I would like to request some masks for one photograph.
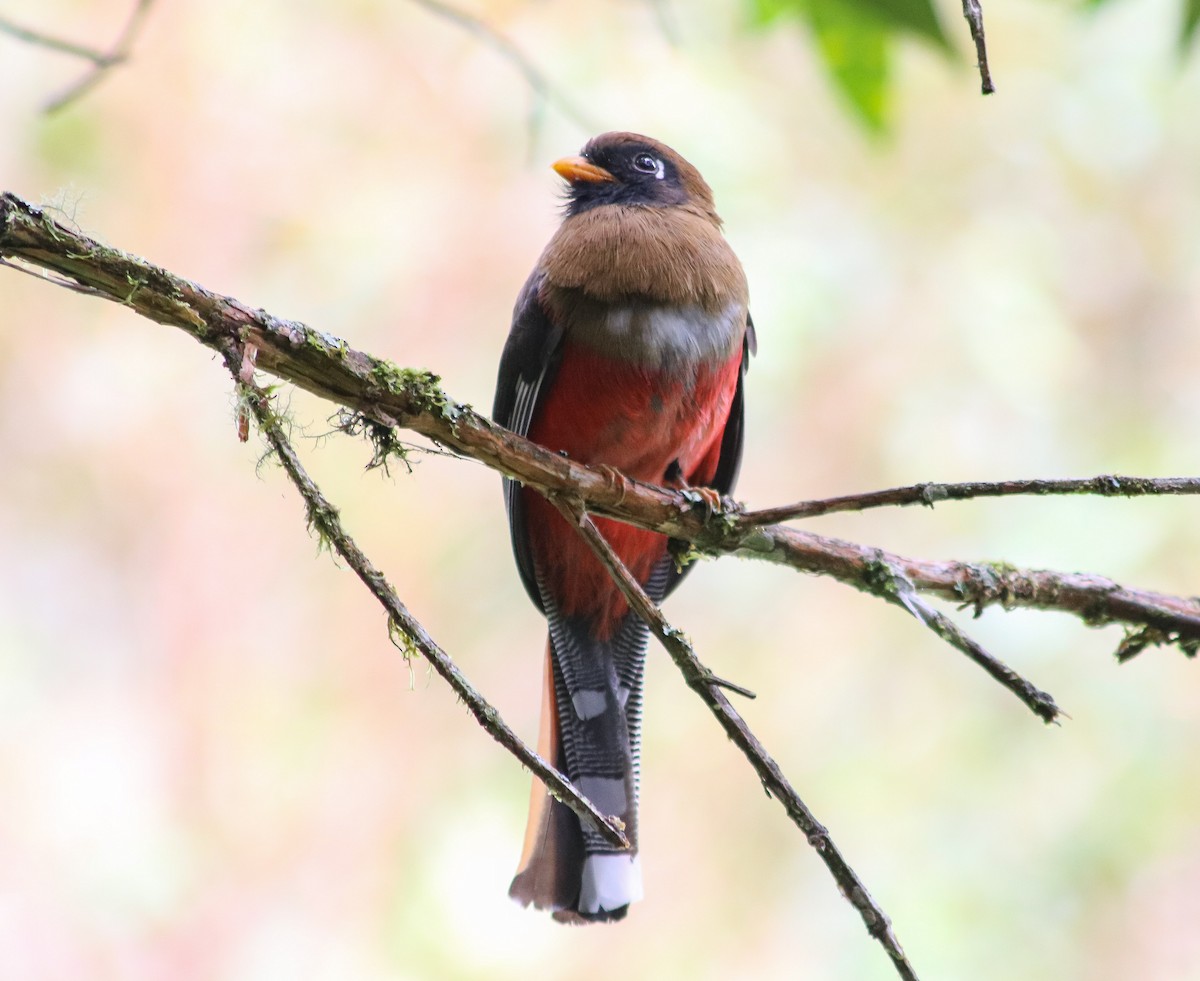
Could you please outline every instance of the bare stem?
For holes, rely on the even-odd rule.
[[[1051,695],[1039,689],[986,650],[947,616],[934,608],[917,594],[914,584],[901,570],[893,566],[877,551],[877,563],[869,581],[871,591],[907,610],[932,632],[980,666],[1001,685],[1015,695],[1036,715],[1047,723],[1057,722],[1062,712]]]
[[[882,507],[921,505],[933,508],[937,503],[991,497],[1024,496],[1079,495],[1123,497],[1200,494],[1200,477],[1148,478],[1106,474],[1088,478],[1007,480],[994,482],[924,483],[857,494],[807,501],[745,513],[741,520],[746,524],[765,525],[839,512],[860,511]]]
[[[519,72],[528,87],[541,102],[555,106],[566,116],[586,130],[592,131],[595,127],[585,113],[556,86],[549,79],[517,45],[484,19],[441,0],[409,0],[411,2],[472,35],[507,61]],[[531,115],[531,130],[535,128],[538,114],[535,110]]]
[[[981,3],[977,0],[962,0],[963,13],[968,23],[972,39],[975,46],[979,73],[981,82],[981,92],[985,95],[992,94],[995,90],[990,72],[983,21],[983,15]]]
[[[0,16],[0,33],[5,33],[23,42],[86,60],[98,67],[106,67],[112,63],[112,55],[86,45],[82,45],[17,24],[5,17]]]
[[[154,0],[138,0],[116,41],[108,53],[104,55],[78,80],[46,104],[43,111],[49,114],[59,111],[76,101],[98,84],[110,69],[128,59],[135,39],[140,31],[151,8]]]

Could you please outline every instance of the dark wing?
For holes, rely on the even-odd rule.
[[[743,348],[742,363],[736,391],[722,440],[720,455],[712,486],[723,495],[729,495],[734,488],[741,464],[744,434],[744,406],[743,397],[744,379],[749,366],[750,357],[757,352],[756,335],[752,319],[747,313],[747,324]]]
[[[493,409],[493,420],[520,436],[527,436],[541,396],[548,391],[558,367],[562,332],[552,324],[537,297],[543,277],[536,269],[523,286],[515,305],[512,324],[501,358]],[[514,553],[525,589],[537,608],[542,611],[542,603],[536,581],[526,533],[523,501],[519,482],[504,477],[503,484],[505,501]]]
[[[756,335],[752,319],[747,313],[747,324],[743,347],[742,364],[735,393],[722,439],[717,468],[711,485],[723,495],[729,495],[734,488],[741,464],[744,436],[744,379],[749,366],[749,359],[757,350]],[[691,568],[693,564],[686,565],[682,571],[676,569],[674,558],[669,555],[664,563],[655,569],[651,579],[647,584],[647,592],[657,603],[669,595]]]

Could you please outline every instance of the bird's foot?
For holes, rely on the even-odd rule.
[[[684,486],[680,492],[689,503],[702,506],[710,517],[719,511],[722,505],[722,497],[719,491],[711,487],[703,486]]]
[[[595,468],[603,474],[607,485],[611,486],[619,495],[614,505],[619,506],[624,503],[629,489],[629,478],[612,466],[605,464],[600,464]]]

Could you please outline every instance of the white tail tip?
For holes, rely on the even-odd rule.
[[[614,911],[643,898],[643,889],[640,862],[638,855],[618,854],[591,854],[585,857],[578,909],[581,913],[594,914],[603,911]]]

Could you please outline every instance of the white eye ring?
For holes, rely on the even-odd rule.
[[[633,160],[633,164],[634,168],[641,172],[654,175],[655,179],[661,180],[664,176],[665,170],[663,162],[659,159],[648,153],[643,152],[635,156]]]

